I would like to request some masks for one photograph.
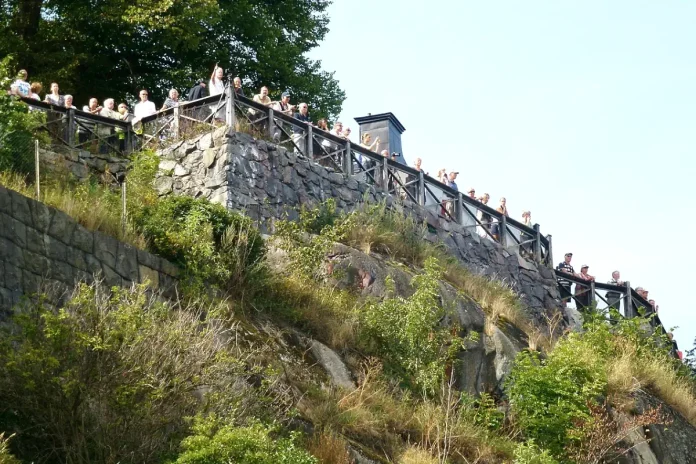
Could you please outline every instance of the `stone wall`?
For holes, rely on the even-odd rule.
[[[558,308],[559,297],[553,270],[522,258],[487,239],[483,239],[473,230],[445,220],[416,204],[388,196],[355,177],[350,178],[276,145],[222,127],[214,131],[190,140],[177,143],[161,151],[160,172],[155,182],[160,195],[173,193],[206,198],[224,205],[230,210],[243,210],[264,228],[272,231],[273,220],[287,217],[296,218],[298,206],[315,204],[333,197],[341,209],[351,210],[363,202],[385,201],[390,205],[427,222],[430,232],[426,239],[443,242],[457,258],[473,271],[507,282],[519,293],[523,302],[539,320],[543,319],[542,313]]]
[[[127,286],[134,282],[149,281],[154,288],[159,288],[167,296],[174,296],[178,273],[177,267],[165,260],[124,243],[102,233],[89,231],[61,211],[0,186],[0,310],[7,311],[23,297],[48,288],[54,298],[60,298],[79,281],[91,282],[99,274],[107,286]]]
[[[116,154],[99,154],[95,148],[92,152],[84,150],[77,150],[61,147],[54,148],[50,150],[44,149],[40,149],[39,153],[40,165],[40,169],[56,172],[69,173],[78,180],[86,180],[93,176],[101,177],[108,182],[119,181],[125,176],[128,160]]]

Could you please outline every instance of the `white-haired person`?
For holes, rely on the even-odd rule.
[[[179,92],[173,88],[168,91],[168,97],[166,98],[160,111],[179,106]]]
[[[97,124],[97,134],[99,138],[99,152],[102,154],[107,154],[113,151],[117,151],[118,144],[114,126],[109,124]],[[121,114],[115,110],[115,103],[113,98],[108,98],[104,100],[102,109],[99,114],[101,116],[107,118],[118,120],[122,120]]]

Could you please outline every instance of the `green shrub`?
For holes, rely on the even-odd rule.
[[[319,464],[318,460],[303,449],[298,446],[298,434],[290,434],[290,438],[280,438],[275,436],[277,430],[257,423],[246,426],[221,425],[213,416],[205,419],[197,417],[193,429],[193,435],[183,440],[182,445],[183,451],[176,460],[174,464],[220,464],[225,463],[248,464]]]
[[[518,355],[507,382],[507,391],[512,412],[527,438],[533,439],[556,456],[563,456],[565,445],[571,441],[582,439],[575,433],[576,425],[590,418],[589,404],[597,404],[597,400],[605,391],[607,383],[605,362],[593,347],[576,334],[571,334],[568,338],[560,341],[546,359],[541,359],[537,353],[525,351]]]
[[[533,440],[519,444],[514,453],[514,464],[558,464],[557,460],[553,458],[547,450],[542,450],[535,444]]]
[[[250,271],[262,261],[265,251],[263,240],[249,218],[228,211],[222,206],[203,199],[196,199],[186,196],[171,196],[160,200],[153,205],[144,207],[134,219],[137,229],[144,235],[150,250],[177,264],[185,270],[188,284],[197,289],[202,289],[209,285],[216,285],[225,289],[232,289],[241,282]]]
[[[412,281],[415,291],[410,298],[392,297],[366,307],[361,313],[361,319],[365,329],[365,334],[373,343],[375,352],[384,358],[385,370],[408,385],[429,394],[433,394],[441,384],[446,366],[451,363],[457,351],[463,347],[463,341],[456,335],[457,329],[440,323],[447,312],[440,306],[439,281],[442,275],[442,270],[435,259],[428,259],[423,274],[415,276]]]
[[[45,462],[45,457],[55,453],[54,462],[101,462],[154,463],[175,447],[188,432],[189,425],[184,418],[197,412],[201,402],[193,394],[201,385],[211,392],[225,390],[228,377],[241,373],[237,362],[225,352],[219,342],[223,329],[205,323],[200,312],[188,307],[178,311],[150,296],[144,287],[125,290],[113,288],[112,294],[96,285],[80,285],[68,303],[58,311],[40,303],[27,305],[13,317],[14,324],[5,324],[0,335],[0,430],[17,434],[12,443],[18,457],[28,462]]]

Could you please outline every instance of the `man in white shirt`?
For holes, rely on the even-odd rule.
[[[139,120],[143,118],[151,115],[156,113],[157,111],[154,103],[148,100],[148,91],[144,89],[141,90],[139,95],[141,101],[135,105],[134,112],[135,117]]]

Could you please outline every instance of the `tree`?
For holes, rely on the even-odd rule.
[[[30,79],[41,81],[46,85],[55,80],[80,103],[94,96],[100,98],[133,99],[140,88],[149,88],[153,100],[162,100],[170,86],[183,90],[191,86],[196,78],[208,78],[216,62],[228,73],[241,76],[247,87],[257,89],[262,85],[269,86],[273,97],[288,89],[296,101],[307,101],[316,117],[332,117],[338,114],[345,96],[333,74],[322,70],[320,62],[307,59],[306,53],[318,45],[328,31],[328,18],[325,13],[329,0],[148,0],[134,2],[127,0],[19,0],[12,3],[0,0],[0,32],[4,38],[0,46],[0,55],[15,54],[19,65],[29,71]]]

